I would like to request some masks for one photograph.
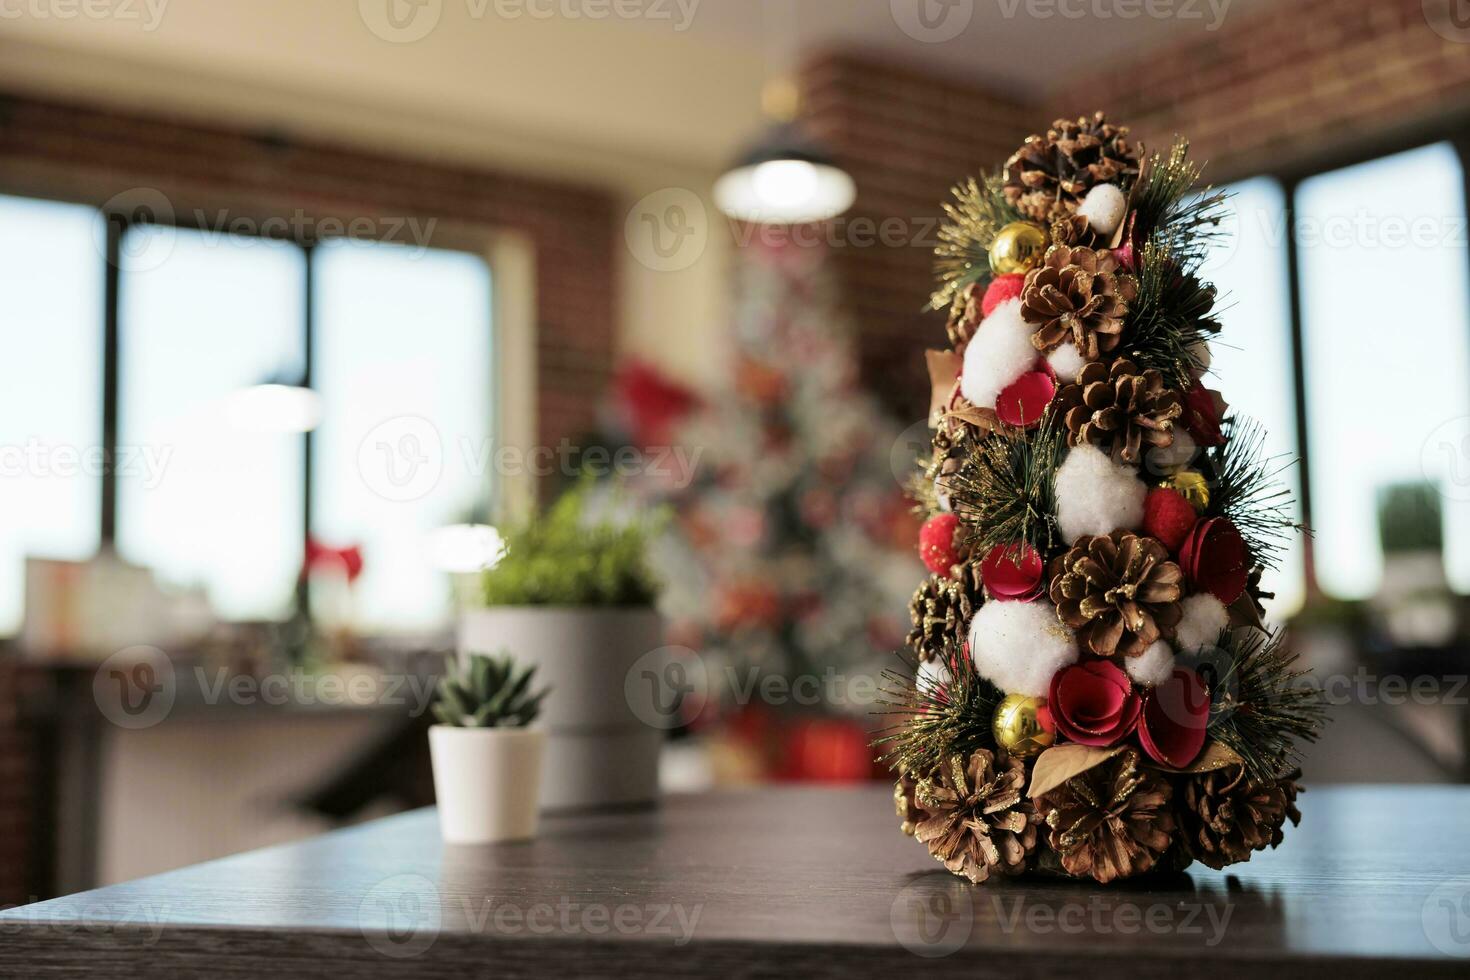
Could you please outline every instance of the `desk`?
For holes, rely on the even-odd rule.
[[[887,789],[774,788],[670,798],[660,810],[548,819],[533,843],[447,848],[439,840],[433,811],[420,810],[319,837],[6,912],[0,919],[0,975],[21,977],[334,978],[748,976],[1089,978],[1290,976],[1294,979],[1470,976],[1470,789],[1358,787],[1310,789],[1302,798],[1303,826],[1289,832],[1285,846],[1225,873],[1197,867],[1172,882],[1106,889],[1083,883],[1024,881],[976,887],[945,874],[919,844],[899,834]]]

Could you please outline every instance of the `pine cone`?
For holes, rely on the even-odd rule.
[[[1021,298],[1021,313],[1026,322],[1035,325],[1032,342],[1039,351],[1051,351],[1070,339],[1085,360],[1095,361],[1118,345],[1129,303],[1136,296],[1137,286],[1133,277],[1118,272],[1118,262],[1110,251],[1054,244],[1047,252],[1042,264],[1028,271]]]
[[[1129,749],[1076,776],[1038,800],[1036,805],[1049,828],[1048,844],[1059,856],[1063,869],[1075,876],[1090,876],[1103,884],[1149,871],[1169,848],[1176,824],[1170,805],[1171,786],[1160,774],[1140,767],[1137,750]]]
[[[895,810],[901,822],[901,831],[908,836],[914,836],[918,821],[923,818],[924,812],[918,808],[915,798],[916,781],[906,772],[901,774],[895,785],[894,792]]]
[[[962,755],[952,756],[941,770],[917,782],[914,799],[923,815],[915,827],[915,835],[948,870],[977,883],[987,880],[992,873],[1015,875],[1025,870],[1028,857],[1036,848],[1040,818],[1033,806],[1022,797],[1027,775],[1024,760],[978,748],[966,761]]]
[[[952,348],[958,353],[962,352],[983,318],[982,302],[984,293],[984,287],[979,282],[970,284],[957,292],[951,306],[946,326],[946,332]]]
[[[1139,172],[1139,148],[1128,140],[1128,128],[1107,124],[1103,112],[1096,112],[1092,118],[1057,119],[1044,136],[1033,135],[1005,162],[1003,192],[1008,202],[1030,219],[1044,223],[1072,213],[1090,188],[1100,183],[1117,183],[1124,189]]]
[[[1078,246],[1099,249],[1107,247],[1107,242],[1095,232],[1087,218],[1074,214],[1056,218],[1050,225],[1050,242],[1055,245]]]
[[[1219,869],[1249,859],[1252,852],[1279,845],[1283,838],[1283,827],[1287,819],[1297,826],[1301,816],[1294,802],[1299,789],[1295,781],[1297,772],[1277,781],[1261,782],[1249,778],[1243,765],[1181,777],[1176,794],[1176,811],[1185,844],[1192,856],[1211,868]]]
[[[1085,364],[1074,383],[1063,387],[1058,396],[1058,404],[1068,430],[1070,445],[1087,442],[1110,450],[1114,460],[1136,465],[1141,461],[1141,446],[1166,447],[1174,442],[1174,420],[1183,415],[1183,401],[1179,393],[1166,388],[1161,372],[1152,368],[1141,373],[1132,361],[1120,358],[1109,367],[1100,362]]]
[[[1051,561],[1049,594],[1063,623],[1077,632],[1080,640],[1098,657],[1139,656],[1159,638],[1171,638],[1182,616],[1183,572],[1169,557],[1165,546],[1153,538],[1119,530],[1105,536],[1081,536],[1068,552]]]
[[[978,562],[964,565],[959,579],[932,575],[923,582],[911,598],[909,609],[913,626],[906,641],[921,663],[935,659],[946,660],[959,654],[966,640],[970,618],[983,601],[983,587],[981,583]]]

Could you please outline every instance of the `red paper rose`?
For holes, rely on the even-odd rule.
[[[1139,742],[1151,759],[1178,770],[1186,767],[1198,756],[1205,743],[1210,707],[1210,699],[1207,688],[1196,672],[1182,667],[1173,669],[1171,677],[1146,693],[1138,726]]]
[[[1198,521],[1185,538],[1179,552],[1180,566],[1188,578],[1196,587],[1213,595],[1227,606],[1236,601],[1245,589],[1249,570],[1249,556],[1248,549],[1240,533],[1228,519],[1212,518]]]
[[[1125,672],[1109,661],[1096,659],[1063,668],[1052,677],[1047,705],[1057,732],[1068,740],[1084,745],[1103,747],[1114,744],[1131,734],[1137,725],[1141,709],[1141,702]]]
[[[948,575],[952,566],[960,561],[955,539],[958,526],[958,517],[952,513],[941,513],[929,518],[920,529],[920,556],[929,570],[938,575]]]
[[[1225,441],[1221,423],[1227,406],[1219,392],[1204,387],[1197,383],[1185,395],[1184,421],[1189,432],[1198,446],[1214,446],[1223,445]]]
[[[1024,543],[998,546],[991,549],[981,564],[981,575],[984,585],[994,598],[1001,600],[1032,600],[1042,592],[1043,563],[1039,553],[1031,545]]]

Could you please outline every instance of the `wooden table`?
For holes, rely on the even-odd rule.
[[[1279,851],[1260,854],[1230,875],[1199,868],[1167,886],[1101,888],[1085,884],[1017,882],[975,888],[942,872],[920,845],[898,833],[887,790],[787,788],[672,798],[658,811],[553,819],[534,843],[450,848],[439,842],[433,811],[417,811],[301,843],[264,850],[6,912],[0,919],[0,975],[7,977],[347,978],[745,976],[1086,978],[1233,977],[1352,978],[1470,976],[1470,789],[1365,787],[1311,790],[1301,800],[1305,820]]]

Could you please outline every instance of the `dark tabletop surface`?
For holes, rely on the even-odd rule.
[[[1293,977],[1470,976],[1470,788],[1359,787],[1310,789],[1300,801],[1304,819],[1281,846],[1225,873],[1198,867],[1170,882],[1120,887],[1029,881],[975,887],[950,876],[897,828],[888,789],[781,788],[670,798],[660,810],[548,819],[534,843],[449,848],[439,841],[433,811],[417,811],[292,845],[274,847],[0,914],[0,977],[253,977],[816,976],[1071,978],[1274,976],[1287,969]]]

